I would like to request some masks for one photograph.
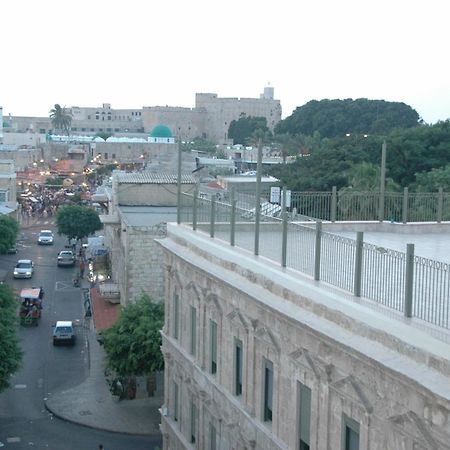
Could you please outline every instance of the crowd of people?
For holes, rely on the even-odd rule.
[[[41,186],[35,186],[33,191],[30,191],[26,194],[22,194],[20,202],[22,219],[28,220],[31,218],[45,218],[54,216],[61,205],[72,204],[73,200],[71,199],[77,192],[63,188],[56,190]],[[80,193],[85,191],[80,190]]]

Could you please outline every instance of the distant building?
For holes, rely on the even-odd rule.
[[[9,215],[17,219],[18,219],[18,207],[16,189],[16,174],[13,160],[0,160],[0,215]]]
[[[161,247],[153,240],[165,236],[167,222],[176,221],[177,209],[177,175],[163,173],[153,173],[146,171],[130,173],[115,171],[112,177],[112,189],[109,193],[109,201],[108,214],[100,215],[101,220],[104,225],[105,245],[108,249],[113,279],[108,283],[99,285],[100,292],[107,297],[109,292],[118,293],[122,306],[133,302],[143,293],[147,294],[155,301],[162,301],[164,297],[165,275]],[[191,174],[182,174],[183,192],[194,192],[196,181]],[[93,200],[106,200],[94,195]]]
[[[172,130],[173,138],[178,141],[190,141],[197,137],[201,137],[220,144],[232,143],[228,136],[228,129],[231,122],[243,116],[266,117],[268,129],[272,130],[281,119],[281,105],[279,100],[275,100],[273,87],[266,88],[259,98],[220,98],[216,93],[197,93],[195,97],[195,108],[160,106],[145,107],[136,109],[112,109],[110,103],[105,103],[100,107],[84,107],[72,106],[69,110],[72,115],[71,133],[76,134],[125,134],[148,133],[159,125],[164,124]],[[50,118],[13,116],[8,119],[7,126],[2,128],[7,132],[30,132],[44,134],[50,134],[54,131]]]

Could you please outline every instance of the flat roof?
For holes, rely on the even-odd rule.
[[[133,227],[144,227],[153,226],[161,223],[162,222],[176,222],[177,218],[177,207],[168,207],[146,206],[119,206],[118,209],[123,222],[127,225]]]

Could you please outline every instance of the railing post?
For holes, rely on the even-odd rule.
[[[414,279],[414,244],[407,244],[406,256],[405,277],[405,292],[404,313],[405,317],[411,318],[412,316],[413,283]]]
[[[441,223],[443,215],[443,189],[444,188],[440,187],[438,193],[437,212],[437,222],[440,223]]]
[[[406,224],[408,219],[408,187],[406,187],[405,186],[403,195],[402,220],[403,224]]]
[[[331,213],[330,218],[333,223],[336,221],[337,213],[337,190],[336,186],[333,186],[332,188],[331,207]]]
[[[354,284],[354,294],[357,298],[361,296],[361,290],[362,268],[363,242],[363,232],[357,232],[356,241],[355,255]]]
[[[178,147],[178,152],[177,183],[177,224],[180,225],[181,223],[181,210],[182,206],[181,203],[182,201],[181,196],[182,198],[181,191],[181,176],[182,152],[180,144]]]
[[[315,250],[315,258],[314,279],[317,281],[321,280],[320,279],[321,247],[322,227],[322,223],[320,220],[316,222],[316,229]]]
[[[255,229],[254,252],[255,255],[259,255],[259,244],[260,230],[261,208],[261,183],[262,161],[262,142],[261,137],[258,142],[257,170],[256,185],[256,193],[255,216]]]
[[[212,238],[214,237],[215,219],[215,198],[214,195],[211,199],[211,203],[210,220],[210,237]]]
[[[282,263],[282,267],[286,267],[287,257],[287,216],[288,216],[286,208],[286,197],[287,193],[286,191],[286,187],[283,187],[282,194],[283,195],[282,200]]]
[[[193,213],[192,224],[192,228],[194,231],[197,230],[197,219],[198,199],[198,189],[195,189],[194,193],[193,204]]]
[[[235,235],[236,215],[236,207],[237,201],[233,197],[231,205],[230,230],[230,245],[233,246],[235,245]]]

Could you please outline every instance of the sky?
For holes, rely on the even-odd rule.
[[[16,0],[0,2],[2,44],[0,75],[0,101],[4,115],[47,116],[55,103],[65,106],[98,107],[109,102],[112,108],[141,108],[145,106],[172,106],[195,107],[195,93],[215,93],[220,97],[258,98],[265,86],[273,86],[275,98],[281,101],[283,119],[310,100],[360,98],[376,99],[405,103],[415,109],[423,120],[430,124],[450,118],[450,27],[448,23],[450,4],[449,0],[226,0],[165,0],[156,2],[148,0]]]

